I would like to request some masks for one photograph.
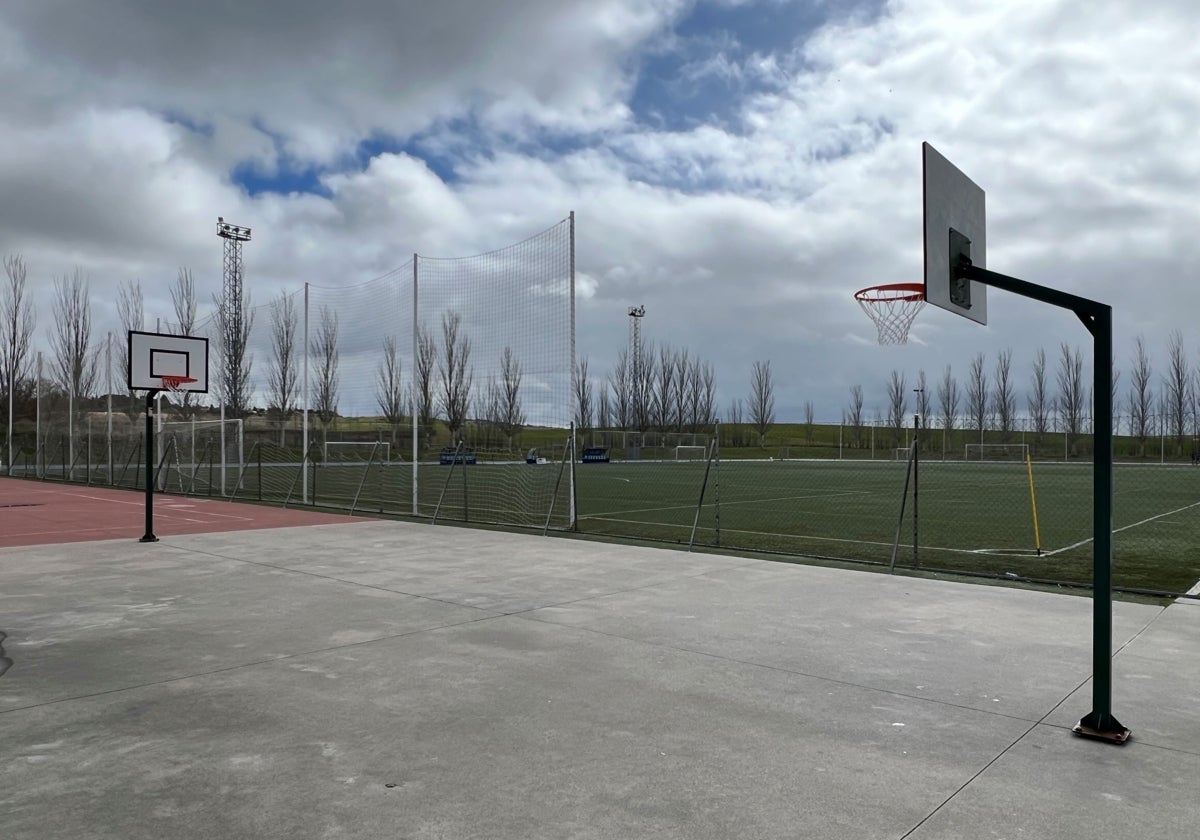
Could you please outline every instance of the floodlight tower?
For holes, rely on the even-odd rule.
[[[240,405],[242,393],[241,370],[244,353],[243,294],[243,273],[242,244],[251,240],[251,228],[225,223],[222,217],[218,217],[217,235],[224,239],[223,274],[223,290],[221,302],[221,344],[223,368],[219,382],[224,396],[222,404],[230,403],[236,417],[240,417],[244,406]]]
[[[644,388],[642,364],[642,350],[640,332],[640,321],[645,315],[645,306],[629,307],[628,314],[630,321],[630,363],[632,407],[636,426],[642,427],[645,411]]]

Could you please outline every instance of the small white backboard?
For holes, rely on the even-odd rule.
[[[164,390],[163,376],[189,377],[195,381],[181,383],[177,390],[206,394],[208,390],[208,338],[135,331],[131,330],[128,335],[129,351],[128,387],[132,390]]]
[[[986,269],[986,227],[984,191],[925,141],[922,145],[923,168],[925,295],[926,302],[958,314],[982,324],[987,324],[986,285],[975,281],[952,280],[950,261],[952,230],[958,235],[956,241],[960,247],[964,237],[968,242],[972,265]]]

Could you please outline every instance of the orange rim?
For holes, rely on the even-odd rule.
[[[925,300],[925,288],[923,284],[917,283],[896,283],[894,284],[886,284],[869,287],[857,291],[854,295],[855,300],[867,302],[884,300],[891,301],[912,301]]]

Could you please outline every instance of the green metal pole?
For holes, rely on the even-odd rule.
[[[1073,311],[1094,337],[1093,379],[1094,422],[1093,491],[1094,518],[1093,525],[1093,709],[1072,729],[1076,734],[1120,744],[1128,740],[1130,733],[1112,714],[1112,508],[1113,482],[1112,423],[1112,310],[1108,305],[973,266],[970,261],[968,240],[960,255],[951,254],[954,276],[969,279]]]
[[[154,542],[159,540],[153,532],[153,496],[154,474],[154,431],[152,410],[154,397],[157,392],[152,390],[147,392],[145,417],[146,427],[145,498],[145,532],[138,542]]]
[[[1094,386],[1094,496],[1093,687],[1093,710],[1073,728],[1077,734],[1123,744],[1131,733],[1112,715],[1112,513],[1113,479],[1112,424],[1112,307],[1100,305],[1090,316],[1079,315],[1094,337]]]

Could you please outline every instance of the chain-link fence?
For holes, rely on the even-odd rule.
[[[1089,436],[1079,435],[1059,448],[1028,434],[1000,442],[996,434],[928,429],[912,459],[912,431],[815,423],[759,438],[754,429],[724,425],[715,433],[588,430],[524,429],[511,446],[489,448],[487,432],[468,423],[456,445],[439,424],[418,465],[422,481],[415,481],[412,461],[399,456],[410,442],[386,429],[363,430],[349,440],[314,440],[303,458],[299,447],[279,444],[278,429],[247,431],[251,422],[162,421],[153,451],[154,482],[161,491],[421,518],[427,520],[490,523],[537,529],[573,529],[583,534],[644,540],[688,547],[824,558],[857,563],[1087,585],[1092,575],[1092,471]],[[1189,441],[1149,441],[1142,456],[1141,442],[1119,435],[1114,498],[1114,582],[1131,591],[1185,593],[1200,577],[1200,470],[1192,466]],[[126,418],[99,417],[88,415],[74,435],[46,434],[37,459],[14,463],[12,475],[131,487],[144,486],[145,434]]]

